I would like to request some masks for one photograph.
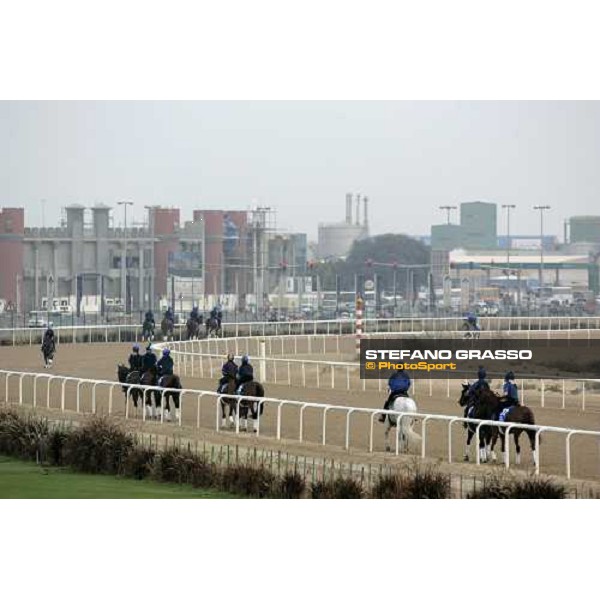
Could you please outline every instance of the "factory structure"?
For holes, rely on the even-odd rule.
[[[600,256],[600,216],[574,216],[565,222],[564,240],[561,244],[555,235],[525,235],[510,235],[508,230],[502,237],[498,235],[497,205],[493,202],[463,202],[460,206],[460,220],[458,224],[449,223],[431,226],[431,269],[434,285],[438,288],[445,286],[447,280],[456,286],[464,286],[465,282],[473,289],[483,290],[483,294],[510,290],[515,297],[531,290],[567,288],[577,291],[589,291],[599,295],[600,289],[598,260]]]
[[[181,313],[198,304],[204,311],[218,302],[226,309],[263,310],[269,306],[269,294],[303,285],[292,283],[305,274],[307,257],[307,235],[277,232],[275,211],[268,207],[257,207],[247,210],[194,210],[192,220],[181,224],[179,208],[146,206],[143,222],[127,226],[127,213],[123,227],[113,227],[112,207],[100,204],[88,208],[78,203],[63,208],[63,217],[58,227],[26,227],[24,208],[2,208],[0,215],[0,310],[22,313],[38,310],[81,313],[135,312],[150,309],[159,310],[170,304]]]
[[[353,195],[346,194],[346,217],[344,222],[318,225],[318,258],[324,260],[344,258],[348,255],[353,243],[358,240],[364,239],[369,236],[368,200],[366,196],[361,198],[360,194]],[[362,206],[363,215],[362,224],[360,216]],[[353,219],[353,205],[355,209]]]

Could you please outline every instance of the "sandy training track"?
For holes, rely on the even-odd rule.
[[[117,363],[126,361],[131,344],[60,345],[51,374],[115,381]],[[537,424],[600,431],[600,393],[588,394],[585,413],[576,402],[570,400],[562,410],[559,390],[546,389],[545,408],[539,405],[539,390],[527,390],[527,404],[534,410]],[[362,391],[348,391],[341,389],[312,389],[309,380],[306,387],[271,384],[264,386],[268,397],[377,409],[383,405],[385,393],[372,388]],[[460,392],[460,381],[452,381],[449,399],[446,381],[436,381],[431,385],[418,381],[415,397],[420,412],[461,416],[462,410],[457,403]],[[600,479],[600,459],[599,444],[595,439],[575,437],[572,443],[572,477],[582,479]],[[0,347],[0,369],[46,373],[38,346],[5,347]],[[199,435],[215,429],[216,405],[214,400],[202,400],[199,411],[197,398],[189,394],[183,398],[182,414],[183,425],[195,428],[200,423]],[[541,454],[541,473],[563,475],[565,471],[565,444],[563,435],[546,433],[542,435]],[[345,442],[345,417],[338,411],[329,411],[327,418],[327,446],[321,446],[323,454],[334,453],[338,455]],[[430,422],[427,427],[427,456],[447,460],[448,450],[447,425]],[[369,417],[358,414],[351,417],[350,446],[353,451],[366,452],[369,442]],[[322,440],[322,412],[308,407],[305,411],[303,437],[306,442],[320,444]],[[299,440],[299,407],[283,407],[281,437],[285,440]],[[276,434],[276,409],[268,405],[261,419],[261,439],[271,443]],[[215,380],[182,375],[183,388],[215,391]],[[461,462],[464,448],[464,435],[460,423],[453,426],[452,461]],[[99,385],[96,397],[97,413],[108,413],[109,390]],[[91,386],[82,385],[79,410],[84,414],[92,411]],[[113,402],[113,415],[125,417],[125,400],[120,388],[115,388]],[[76,383],[67,383],[65,410],[76,411]],[[528,439],[522,435],[523,469],[531,469],[532,463]],[[50,394],[50,409],[60,410],[60,385],[55,383]],[[383,454],[383,426],[376,424],[374,451]],[[38,406],[46,407],[46,383],[40,383],[37,390]],[[18,383],[15,377],[9,384],[9,397],[13,400],[17,397]],[[250,434],[240,434],[238,439],[233,432],[227,434],[234,441],[249,441]],[[32,384],[30,380],[24,382],[25,398],[31,397]],[[314,359],[339,360],[340,357],[315,354]],[[136,414],[130,408],[130,418],[141,419],[141,411]],[[171,430],[175,425],[163,425]]]

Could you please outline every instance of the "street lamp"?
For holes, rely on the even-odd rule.
[[[516,208],[516,205],[512,204],[503,204],[501,208],[506,209],[507,225],[507,242],[506,240],[507,248],[507,256],[506,260],[507,264],[507,270],[511,269],[510,268],[510,251],[511,247],[510,228],[510,211]],[[510,273],[507,280],[507,289],[509,289],[510,283]]]
[[[452,210],[457,210],[458,207],[455,205],[442,205],[444,206],[439,206],[439,209],[448,211],[447,212],[447,223],[449,226],[450,222],[450,214]]]
[[[122,271],[125,275],[125,285],[121,284],[121,290],[122,296],[124,293],[125,307],[126,312],[131,313],[131,305],[129,295],[129,291],[127,287],[128,270],[127,269],[127,206],[132,206],[134,202],[130,201],[118,201],[117,204],[124,207],[124,263],[125,263],[122,267]]]
[[[540,263],[539,276],[540,298],[541,301],[541,289],[543,285],[544,254],[543,223],[543,219],[544,211],[552,208],[548,205],[538,205],[533,207],[535,210],[540,210]]]

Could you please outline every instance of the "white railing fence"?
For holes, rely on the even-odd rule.
[[[354,321],[344,320],[320,320],[314,321],[262,322],[223,322],[223,333],[224,337],[295,335],[350,335],[354,333],[355,327]],[[538,330],[563,331],[578,329],[600,329],[600,317],[560,317],[481,317],[480,322],[484,332],[515,331],[534,331]],[[363,326],[365,334],[460,331],[464,320],[460,317],[405,317],[391,319],[363,319]],[[142,324],[110,325],[97,325],[57,326],[55,329],[60,343],[113,342],[141,340]],[[40,344],[43,328],[0,328],[0,344]],[[175,328],[175,339],[185,339],[185,324],[177,324]],[[155,331],[157,338],[161,336],[159,323]]]
[[[351,362],[282,358],[261,354],[259,338],[239,338],[229,349],[219,353],[194,353],[193,348],[199,346],[198,342],[165,343],[153,344],[154,349],[170,348],[179,375],[218,380],[221,376],[221,368],[227,352],[232,351],[239,360],[241,353],[253,354],[252,362],[260,369],[262,383],[270,383],[294,387],[356,391],[371,391],[386,392],[388,382],[384,379],[361,379],[359,363]],[[551,377],[547,375],[532,375],[518,379],[520,399],[523,404],[538,405],[542,408],[555,408],[586,411],[600,411],[600,379]],[[459,397],[461,381],[470,378],[464,375],[460,377],[413,378],[411,392],[417,397],[422,396],[451,398],[453,388]],[[502,390],[502,375],[492,376],[492,387],[498,391]],[[322,347],[326,347],[328,339],[331,347],[332,337],[324,338]],[[276,338],[265,338],[265,342]]]
[[[147,391],[159,391],[163,400],[159,420],[164,421],[165,395],[170,392],[180,393],[179,427],[184,424],[184,408],[190,407],[185,418],[185,425],[192,425],[191,413],[195,412],[195,424],[197,428],[205,425],[201,421],[202,407],[208,405],[214,412],[214,429],[219,432],[221,419],[221,398],[234,398],[239,409],[240,396],[230,396],[208,391],[189,389],[176,390],[101,380],[87,379],[49,374],[0,370],[0,377],[4,377],[3,395],[4,405],[14,404],[82,413],[117,415],[130,419],[130,399],[132,389]],[[533,426],[511,423],[492,422],[445,415],[417,413],[402,413],[365,408],[266,397],[253,399],[267,408],[276,409],[270,419],[259,415],[256,424],[256,436],[284,439],[283,427],[297,430],[296,442],[306,442],[305,411],[309,409],[320,413],[321,431],[320,445],[332,445],[328,440],[328,414],[336,411],[343,415],[343,447],[347,450],[357,447],[350,441],[359,436],[352,425],[360,414],[368,419],[368,452],[374,452],[374,417],[383,412],[396,415],[398,419],[413,419],[420,424],[421,443],[420,456],[425,459],[428,455],[428,426],[433,423],[444,426],[447,432],[447,453],[444,458],[451,464],[455,451],[453,445],[453,426],[472,423],[477,425],[477,431],[486,424],[504,428],[508,435],[513,428],[535,431],[538,456],[534,470],[539,475],[542,449],[539,444],[541,432],[564,436],[565,461],[564,465],[566,478],[571,478],[573,449],[572,441],[575,436],[600,439],[600,431],[562,428],[542,425]],[[116,410],[114,392],[117,387],[127,388],[124,411]],[[510,468],[510,443],[506,444],[505,467]],[[399,428],[397,428],[395,453],[400,454]],[[289,426],[294,411],[298,419],[296,428]],[[240,433],[240,419],[235,419],[235,432]],[[141,419],[146,421],[146,414],[142,405]],[[476,451],[476,463],[479,464],[479,453]],[[594,460],[599,461],[600,457],[596,451]],[[269,425],[261,428],[261,423],[266,421]],[[596,464],[595,471],[597,477],[600,472]],[[87,400],[84,391],[89,388]],[[100,395],[100,389],[108,393]]]

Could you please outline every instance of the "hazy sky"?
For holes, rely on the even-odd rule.
[[[45,223],[52,226],[58,222],[61,206],[75,202],[90,206],[99,201],[111,205],[122,199],[134,200],[141,221],[144,203],[181,207],[182,221],[191,219],[192,208],[246,209],[254,203],[276,207],[279,227],[292,231],[305,231],[315,240],[318,222],[343,221],[346,192],[357,192],[370,198],[371,233],[427,234],[431,224],[446,222],[439,205],[481,200],[518,205],[511,219],[511,234],[539,234],[539,215],[531,206],[541,203],[553,206],[545,218],[545,231],[562,236],[564,219],[575,214],[600,214],[600,102],[223,102],[0,102],[0,197],[2,206],[26,206],[26,224],[41,225],[41,199],[45,199]],[[499,234],[505,233],[505,220],[499,212]],[[121,221],[121,208],[114,215]]]

